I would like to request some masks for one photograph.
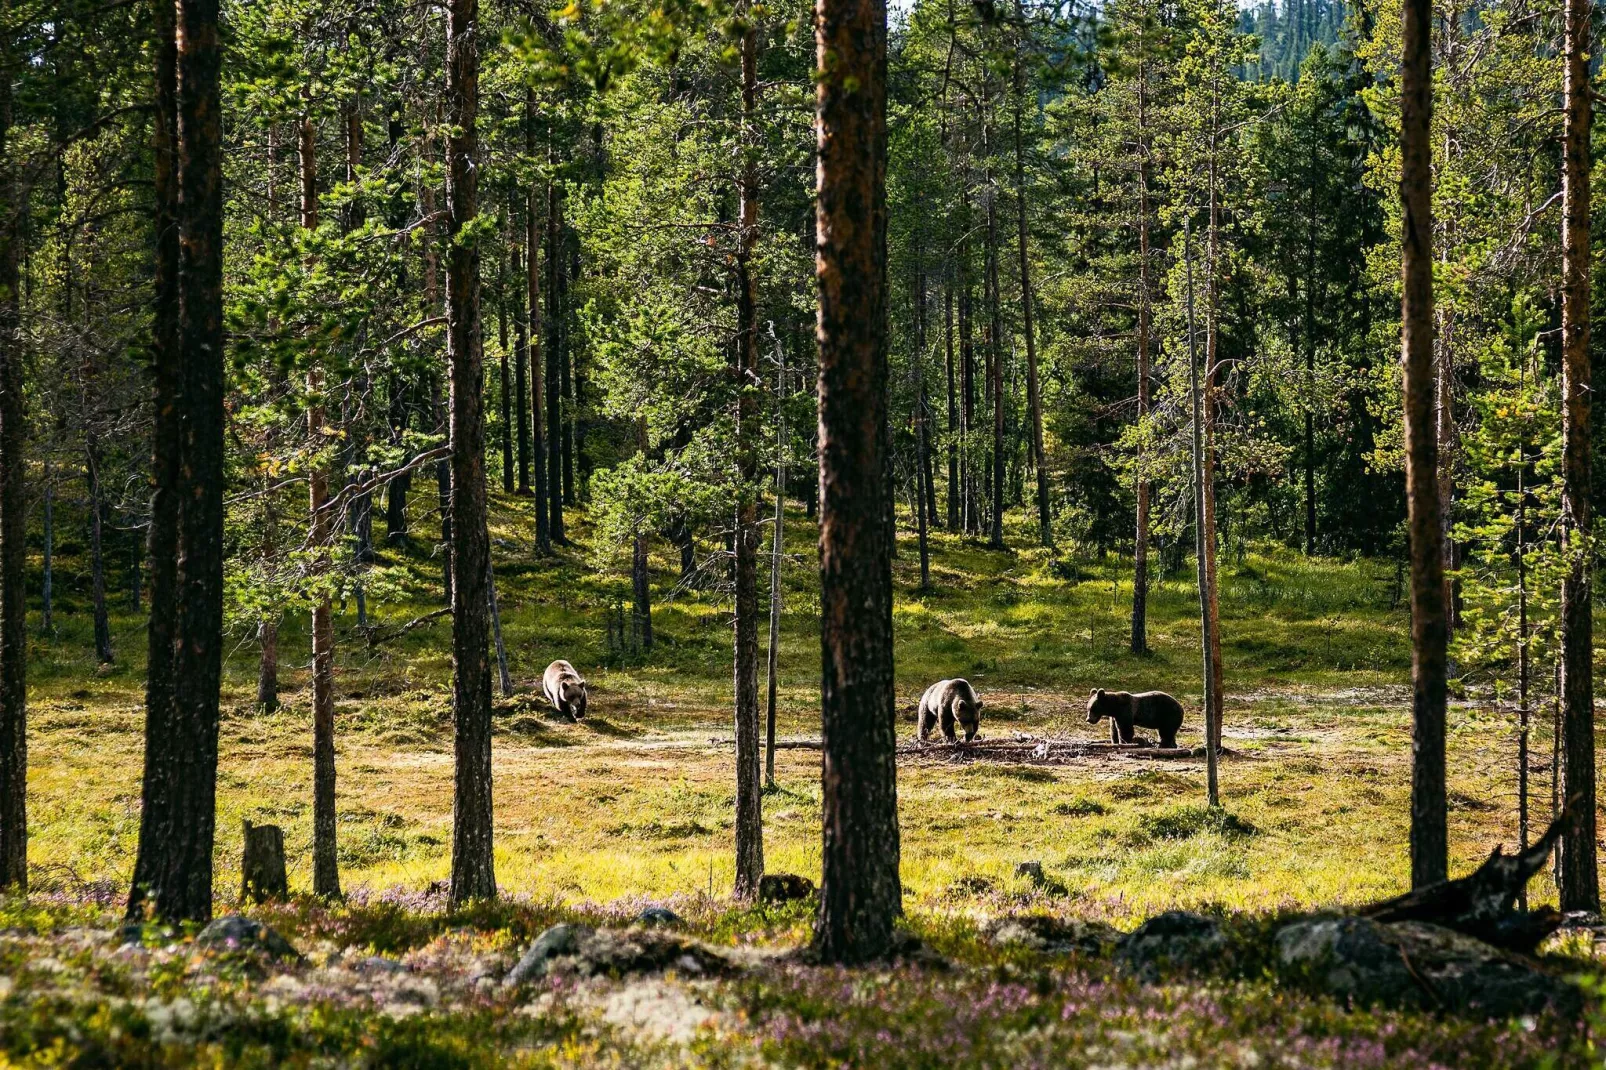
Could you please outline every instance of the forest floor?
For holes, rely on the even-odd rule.
[[[37,638],[30,670],[30,820],[33,899],[0,908],[0,1059],[125,1064],[360,1062],[375,1065],[1147,1065],[1374,1066],[1580,1065],[1592,1059],[1586,1030],[1558,1038],[1551,1022],[1473,1023],[1426,1015],[1353,1012],[1246,975],[1193,986],[1141,986],[1099,962],[994,949],[978,935],[988,919],[1030,910],[1131,928],[1157,911],[1185,907],[1245,917],[1373,900],[1405,888],[1409,742],[1406,621],[1393,562],[1313,560],[1273,547],[1228,548],[1221,584],[1227,707],[1221,786],[1229,822],[1205,814],[1203,761],[1103,755],[1056,764],[956,760],[941,746],[899,760],[902,869],[910,927],[956,966],[912,965],[860,975],[813,969],[772,956],[807,940],[805,907],[738,908],[730,902],[733,790],[728,595],[678,584],[669,558],[655,559],[654,650],[644,655],[609,652],[604,620],[629,589],[612,548],[593,546],[580,516],[574,544],[545,562],[532,557],[528,504],[498,495],[492,524],[497,576],[514,696],[497,700],[494,756],[499,906],[453,916],[442,905],[452,820],[448,620],[370,649],[345,605],[339,615],[339,856],[347,903],[253,908],[309,955],[310,965],[281,969],[197,952],[149,931],[146,950],[118,950],[111,937],[136,848],[142,739],[142,619],[131,611],[114,619],[119,662],[97,668],[70,552],[58,560],[58,635]],[[919,691],[942,676],[967,675],[986,699],[982,737],[1108,738],[1084,717],[1090,687],[1172,690],[1190,710],[1181,743],[1197,743],[1197,616],[1192,585],[1180,572],[1151,591],[1150,656],[1126,651],[1130,560],[1051,562],[1045,550],[992,552],[976,541],[934,535],[931,592],[919,592],[915,542],[901,540],[895,613],[901,737],[911,739]],[[294,613],[284,625],[283,709],[255,712],[255,645],[243,633],[227,664],[219,775],[218,912],[234,909],[242,819],[284,826],[294,891],[310,884],[311,745],[304,620]],[[558,983],[515,994],[488,983],[552,920],[625,923],[648,904],[673,908],[693,935],[758,956],[738,978]],[[1453,873],[1517,838],[1514,714],[1476,700],[1453,708],[1449,749]],[[789,515],[779,682],[781,739],[817,737],[818,640],[811,525]],[[819,752],[783,748],[764,810],[767,868],[819,877]],[[376,622],[389,627],[437,607],[441,580],[420,520],[410,549],[389,549],[369,594]],[[574,662],[592,683],[591,716],[564,724],[539,699],[540,670],[558,656]],[[1550,816],[1549,716],[1536,723],[1530,787],[1537,828]],[[1014,876],[1026,861],[1041,863],[1045,883]],[[405,972],[363,964],[372,953],[407,964]],[[1537,903],[1555,898],[1546,874],[1530,889]]]

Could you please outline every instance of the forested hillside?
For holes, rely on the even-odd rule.
[[[0,1],[0,945],[0,1059],[30,1064],[1031,1065],[1592,1065],[1600,1016],[1593,516],[1606,500],[1592,401],[1594,8],[1565,4],[1202,0],[814,0],[444,0]],[[1152,1019],[1178,1019],[1174,1052]]]

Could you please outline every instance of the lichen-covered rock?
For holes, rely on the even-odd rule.
[[[1582,993],[1571,983],[1534,967],[1529,962],[1454,930],[1422,922],[1381,923],[1355,916],[1303,920],[1283,927],[1276,935],[1278,962],[1286,976],[1320,992],[1360,1005],[1442,1010],[1461,1015],[1498,1018],[1551,1012],[1574,1017],[1583,1009]]]
[[[1226,946],[1226,937],[1218,920],[1187,911],[1171,911],[1153,917],[1120,941],[1115,954],[1116,961],[1126,971],[1147,982],[1156,982],[1169,974],[1197,972],[1219,956]]]
[[[627,930],[595,929],[585,926],[561,924],[544,931],[502,982],[507,986],[515,986],[554,973],[575,975],[620,977],[672,969],[687,976],[717,976],[730,973],[735,967],[724,955],[700,943],[659,929],[633,927]]]
[[[267,925],[240,915],[226,915],[210,921],[196,936],[195,943],[198,947],[219,951],[233,951],[238,950],[259,952],[274,958],[301,961],[303,957],[287,940]]]
[[[997,947],[1020,947],[1049,954],[1072,954],[1103,955],[1120,939],[1120,934],[1111,926],[1102,922],[1058,918],[1046,915],[1017,915],[993,919],[983,927],[983,936]]]

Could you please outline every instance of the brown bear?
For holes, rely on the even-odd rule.
[[[588,700],[587,682],[579,676],[570,663],[565,660],[557,660],[548,665],[543,677],[543,691],[546,698],[557,711],[577,722],[586,716]]]
[[[1154,729],[1160,734],[1160,747],[1176,748],[1176,735],[1183,721],[1184,711],[1180,702],[1168,694],[1157,691],[1134,693],[1122,691],[1109,691],[1099,688],[1092,691],[1087,707],[1089,724],[1096,724],[1104,717],[1110,717],[1112,743],[1134,743],[1134,727]]]
[[[933,729],[939,727],[945,740],[952,743],[957,741],[956,723],[964,728],[967,743],[976,738],[983,703],[967,680],[961,678],[943,680],[931,685],[924,693],[919,705],[918,735],[921,741],[926,741]]]

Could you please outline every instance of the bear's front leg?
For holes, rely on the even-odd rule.
[[[944,739],[949,743],[957,743],[956,720],[951,705],[945,703],[942,708],[941,715],[941,728]]]
[[[1111,740],[1112,744],[1119,744],[1123,742],[1119,720],[1113,717],[1109,719]]]

